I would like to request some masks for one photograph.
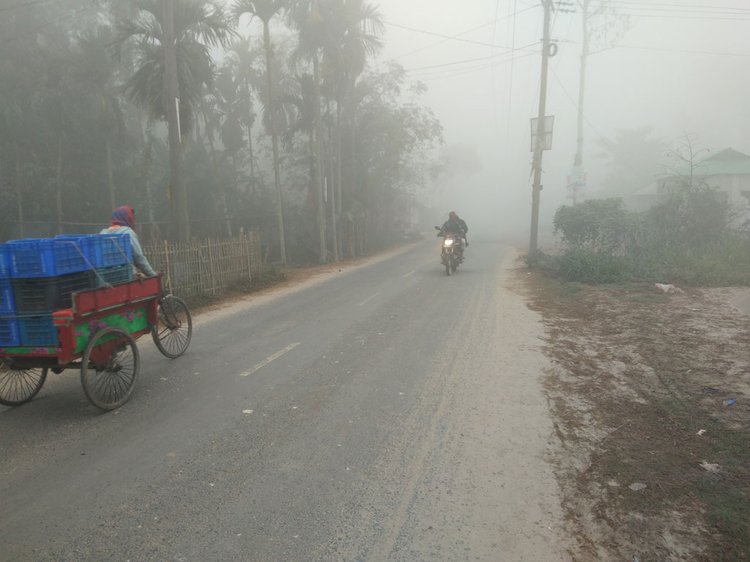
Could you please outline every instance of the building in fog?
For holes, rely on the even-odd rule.
[[[714,190],[718,197],[729,203],[737,215],[738,221],[742,223],[750,220],[750,156],[731,148],[727,148],[701,160],[693,165],[691,170],[689,164],[670,174],[666,174],[651,184],[625,198],[627,206],[634,210],[645,210],[672,193],[691,185],[698,189],[702,188]]]

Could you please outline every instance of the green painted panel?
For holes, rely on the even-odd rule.
[[[130,333],[146,330],[148,327],[146,311],[146,307],[143,306],[126,312],[122,312],[103,317],[84,323],[75,325],[74,329],[74,333],[76,341],[75,354],[83,353],[92,333],[106,327],[116,327]]]
[[[2,353],[10,355],[34,355],[43,356],[45,355],[50,356],[57,355],[63,351],[59,348],[43,346],[45,347],[5,347],[1,349]]]

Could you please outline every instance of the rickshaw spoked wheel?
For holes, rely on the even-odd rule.
[[[42,387],[47,377],[48,368],[13,368],[12,363],[7,360],[0,360],[0,404],[7,406],[16,406],[29,401],[37,394]]]
[[[114,410],[129,400],[139,372],[140,360],[138,349],[132,336],[123,330],[115,327],[107,327],[95,333],[88,343],[83,355],[81,365],[81,382],[85,393],[90,402],[104,411]]]
[[[192,335],[192,318],[186,303],[182,299],[169,295],[160,300],[157,312],[157,320],[152,330],[152,337],[156,346],[163,355],[169,358],[176,358],[182,355],[188,348]]]

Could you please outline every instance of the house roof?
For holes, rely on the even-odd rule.
[[[733,175],[750,175],[750,155],[744,154],[729,147],[702,160],[696,164],[693,171],[694,175],[702,176]]]

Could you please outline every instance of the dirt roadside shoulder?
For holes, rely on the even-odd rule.
[[[288,267],[283,268],[283,280],[249,293],[229,295],[214,303],[200,307],[194,312],[196,326],[211,323],[227,316],[254,308],[324,282],[337,276],[346,275],[363,267],[381,262],[406,252],[426,241],[422,239],[398,245],[372,255],[349,259],[334,263],[308,266]]]
[[[545,386],[560,445],[553,459],[568,521],[574,529],[582,560],[750,560],[750,319],[742,312],[750,301],[747,290],[705,289],[666,294],[657,291],[653,285],[625,285],[596,286],[562,283],[521,267],[516,270],[517,287],[526,294],[529,307],[541,314],[545,325],[545,353],[554,365],[546,375]]]

